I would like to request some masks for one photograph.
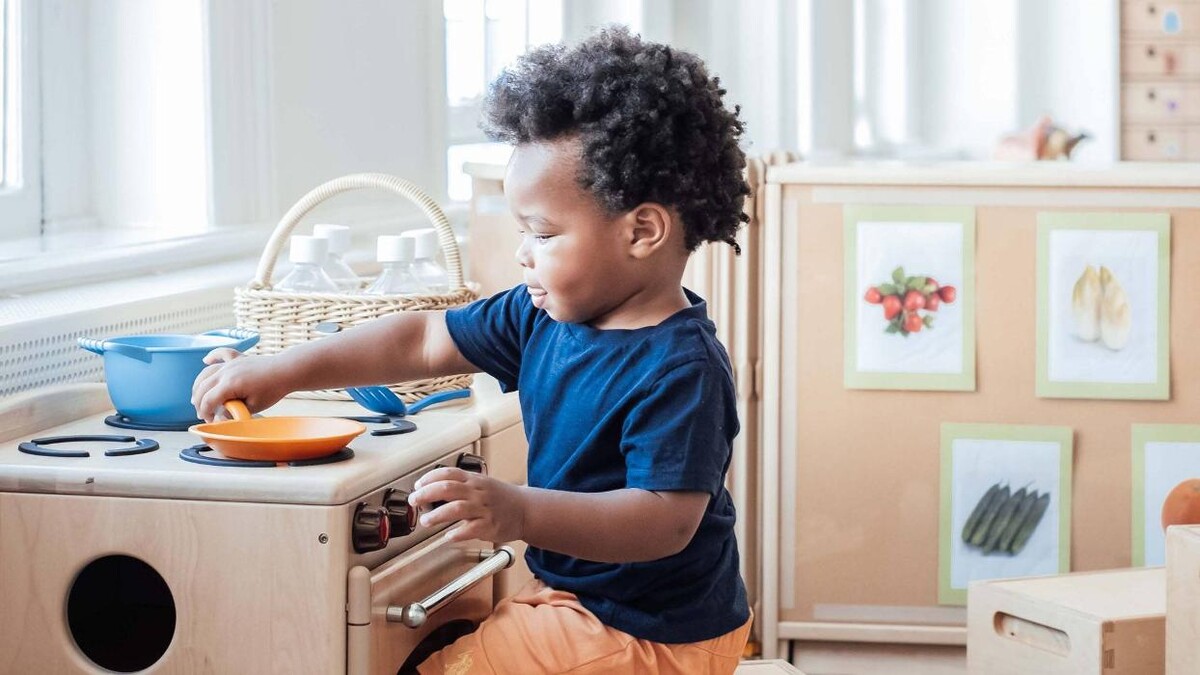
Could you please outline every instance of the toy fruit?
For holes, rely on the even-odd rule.
[[[1170,525],[1200,524],[1200,478],[1190,478],[1179,483],[1168,494],[1163,503],[1161,521],[1164,532]]]

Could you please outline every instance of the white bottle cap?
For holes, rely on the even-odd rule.
[[[313,263],[322,264],[328,256],[329,248],[329,240],[313,236],[299,235],[292,235],[291,240],[289,258],[292,263]]]
[[[430,228],[407,231],[402,236],[408,237],[414,240],[415,244],[414,254],[417,259],[423,258],[436,259],[440,246],[436,231]]]
[[[415,244],[412,238],[400,235],[384,235],[377,238],[377,261],[386,263],[412,261],[414,257]]]
[[[329,252],[336,254],[341,254],[347,252],[351,247],[351,242],[350,229],[348,226],[333,224],[316,224],[313,228],[313,236],[328,239],[329,241]]]

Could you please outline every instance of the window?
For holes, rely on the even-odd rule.
[[[41,220],[40,174],[38,167],[37,123],[38,119],[36,79],[36,20],[38,4],[35,0],[0,0],[0,240],[34,236],[39,233]]]
[[[562,0],[444,0],[446,65],[448,194],[452,200],[464,201],[470,198],[470,178],[461,170],[465,162],[505,162],[511,149],[504,144],[488,142],[478,125],[487,84],[529,47],[558,41],[562,38],[563,20]]]

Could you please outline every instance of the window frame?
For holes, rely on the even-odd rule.
[[[7,143],[0,161],[4,161],[6,178],[16,178],[14,183],[0,186],[0,241],[39,236],[42,229],[42,186],[40,145],[40,76],[39,3],[35,0],[6,0],[3,7],[5,15],[3,25],[6,35],[3,65],[5,69],[4,95],[6,137],[17,142]]]

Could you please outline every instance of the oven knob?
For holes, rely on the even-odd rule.
[[[388,512],[383,508],[369,508],[366,503],[360,503],[355,510],[352,525],[352,533],[353,547],[356,552],[361,553],[379,550],[386,547],[389,539],[390,531]]]
[[[484,475],[487,475],[487,466],[485,461],[481,456],[465,453],[459,456],[456,464],[459,469]]]
[[[415,530],[417,525],[417,510],[408,503],[409,493],[398,489],[389,489],[384,496],[382,504],[388,515],[390,536],[406,536]]]

